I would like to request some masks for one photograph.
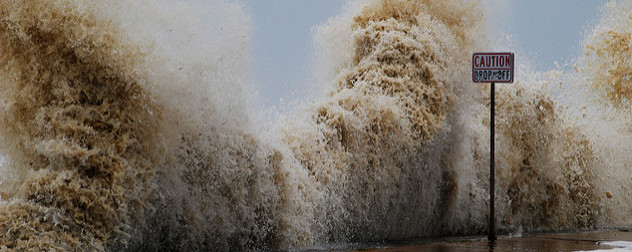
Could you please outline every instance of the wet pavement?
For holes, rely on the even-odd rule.
[[[623,229],[621,230],[595,231],[570,233],[556,233],[528,234],[518,237],[499,236],[495,242],[490,242],[484,237],[470,237],[458,238],[454,237],[448,238],[442,241],[422,242],[394,245],[385,245],[383,249],[367,248],[361,248],[354,251],[384,251],[393,252],[398,251],[405,252],[418,251],[463,252],[470,251],[474,252],[491,251],[497,252],[510,251],[573,251],[606,249],[610,249],[615,247],[600,244],[600,242],[617,241],[632,241],[632,231]]]

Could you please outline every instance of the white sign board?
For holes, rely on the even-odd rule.
[[[513,83],[514,71],[514,54],[509,52],[480,52],[478,53],[474,53],[472,57],[472,77],[474,82],[479,83],[483,82],[506,83]]]

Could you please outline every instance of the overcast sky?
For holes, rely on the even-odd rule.
[[[293,99],[293,94],[305,88],[310,69],[309,64],[312,47],[312,27],[326,22],[330,17],[341,14],[346,0],[241,0],[252,19],[254,26],[252,37],[253,67],[253,78],[259,94],[260,104],[266,107],[284,106],[281,100],[289,101]],[[488,12],[488,23],[491,28],[498,31],[494,36],[510,36],[515,46],[526,53],[528,58],[533,59],[536,70],[545,71],[554,68],[553,62],[557,61],[561,64],[581,52],[580,44],[586,29],[590,29],[598,20],[601,7],[605,1],[582,0],[487,0],[485,6]],[[518,60],[521,55],[516,54]]]

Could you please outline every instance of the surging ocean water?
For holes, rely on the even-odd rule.
[[[250,20],[238,3],[227,1],[147,1],[45,0],[0,2],[0,60],[2,152],[5,157],[0,184],[0,248],[20,250],[288,250],[324,247],[331,243],[376,241],[417,237],[485,233],[488,218],[489,106],[488,87],[471,83],[470,62],[472,52],[490,50],[488,40],[479,36],[485,31],[483,11],[477,2],[375,0],[351,3],[349,10],[317,29],[319,77],[322,81],[323,94],[264,130],[255,119],[248,82]],[[624,1],[612,1],[604,7],[602,20],[585,39],[586,54],[577,59],[576,73],[556,73],[547,78],[530,78],[530,73],[518,72],[515,83],[497,88],[497,209],[500,232],[598,229],[630,225],[632,178],[628,171],[631,138],[629,73],[631,5]],[[562,95],[551,96],[551,89],[559,89]]]

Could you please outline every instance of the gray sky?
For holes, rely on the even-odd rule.
[[[489,12],[487,18],[491,28],[496,28],[505,35],[510,35],[515,46],[527,54],[526,56],[533,60],[537,70],[542,71],[550,70],[556,68],[552,62],[556,61],[561,65],[570,58],[577,56],[582,53],[581,42],[586,34],[599,21],[600,9],[606,1],[588,0],[487,0],[489,9],[498,8]]]
[[[293,93],[299,93],[307,87],[307,78],[310,74],[309,62],[312,48],[311,27],[324,23],[331,17],[341,13],[346,0],[241,0],[252,17],[254,28],[252,36],[253,68],[253,78],[259,94],[260,104],[268,108],[274,106],[283,107],[281,100],[289,101],[293,99]],[[554,68],[553,62],[558,61],[561,65],[568,59],[578,55],[581,51],[580,45],[586,28],[590,29],[598,21],[600,8],[606,1],[586,0],[486,0],[486,6],[490,30],[497,31],[494,36],[510,36],[514,46],[526,53],[528,58],[533,59],[536,70],[545,71]]]
[[[252,40],[254,80],[259,92],[260,98],[264,106],[282,106],[280,99],[291,101],[293,92],[298,92],[307,86],[306,80],[310,75],[310,58],[312,54],[312,27],[325,23],[328,19],[341,13],[346,1],[342,0],[241,0],[250,14],[254,25]]]

